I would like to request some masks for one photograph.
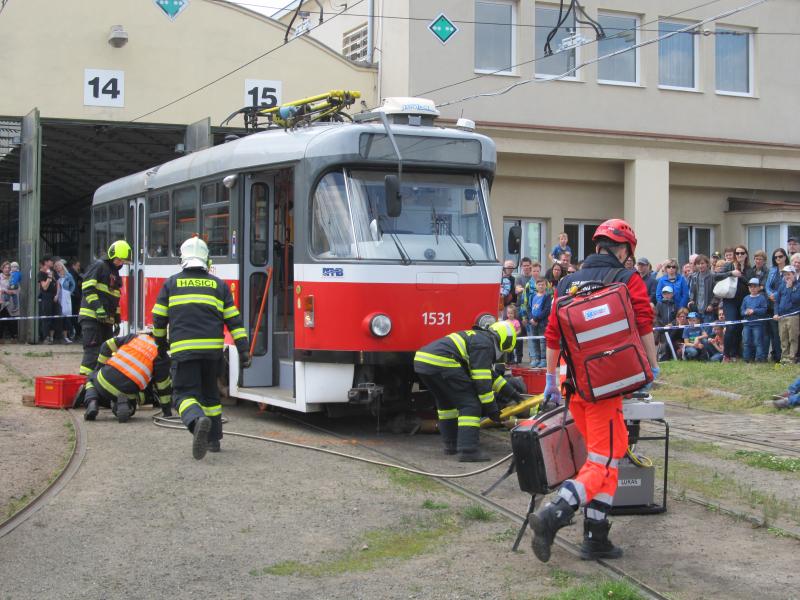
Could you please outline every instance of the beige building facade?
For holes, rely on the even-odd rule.
[[[585,0],[582,7],[606,35],[599,42],[594,28],[576,22],[571,14],[557,30],[558,3],[523,0],[445,0],[435,3],[419,0],[367,0],[353,4],[324,27],[312,27],[308,34],[359,61],[370,55],[378,67],[378,96],[424,96],[436,100],[445,119],[467,117],[498,143],[498,170],[492,193],[492,217],[498,246],[511,224],[523,225],[523,253],[545,262],[561,231],[568,231],[574,255],[581,258],[592,251],[590,238],[595,225],[608,217],[625,217],[635,227],[640,241],[638,254],[656,262],[672,256],[685,261],[691,253],[707,253],[740,243],[769,252],[786,243],[787,236],[800,234],[800,126],[794,114],[800,91],[800,80],[785,72],[785,59],[800,55],[800,38],[792,24],[800,23],[800,4],[789,0],[754,3],[726,0],[703,6],[691,0],[662,0],[644,3],[627,0]],[[304,2],[311,26],[319,22],[316,2]],[[287,23],[296,3],[273,16]],[[550,32],[553,56],[545,56],[544,45]]]

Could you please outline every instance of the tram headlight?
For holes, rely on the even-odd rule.
[[[488,313],[484,313],[479,315],[476,321],[477,326],[483,329],[486,329],[496,321],[496,318],[492,315]]]
[[[371,333],[377,337],[385,337],[391,332],[392,326],[391,318],[384,314],[375,314],[370,318],[369,327]]]

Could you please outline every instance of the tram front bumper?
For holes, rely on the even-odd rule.
[[[355,387],[350,389],[347,395],[348,399],[348,403],[360,405],[371,405],[372,403],[381,401],[384,391],[384,386],[372,383],[363,383]]]

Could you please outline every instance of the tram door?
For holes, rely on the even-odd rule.
[[[252,366],[242,371],[242,387],[273,386],[273,328],[274,276],[264,303],[264,296],[268,280],[267,270],[273,266],[274,196],[275,184],[273,175],[252,174],[245,177],[245,192],[242,264],[242,311],[249,340],[255,340],[252,356]]]
[[[128,271],[128,279],[126,283],[128,300],[128,312],[129,332],[140,331],[144,328],[144,277],[145,245],[144,233],[145,229],[145,199],[141,197],[130,201],[128,209],[128,241],[133,250],[132,261]]]

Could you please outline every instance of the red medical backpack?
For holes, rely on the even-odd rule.
[[[632,392],[653,381],[653,376],[637,328],[628,288],[624,283],[609,283],[619,270],[613,270],[604,282],[588,282],[569,295],[558,299],[555,314],[561,329],[562,347],[576,392],[585,400],[596,401]]]

